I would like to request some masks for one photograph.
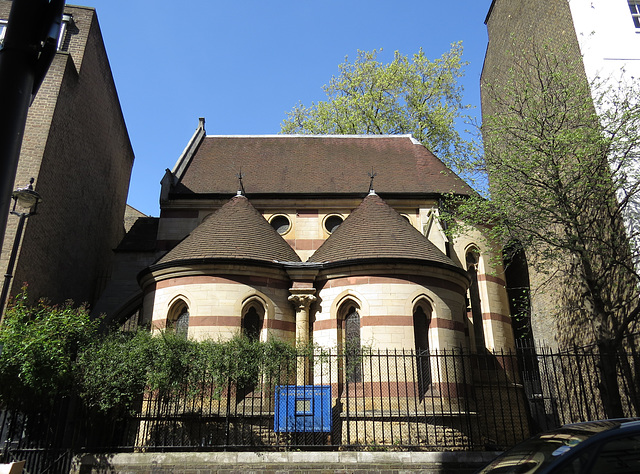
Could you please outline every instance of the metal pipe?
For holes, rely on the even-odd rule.
[[[0,325],[1,327],[4,317],[4,312],[14,268],[25,222],[28,214],[22,212],[19,216],[19,221],[10,257],[7,269],[5,276],[1,294],[0,295]]]
[[[53,58],[65,0],[13,0],[4,40],[0,47],[0,132],[0,248],[2,247],[10,205],[11,193],[13,189],[29,105]],[[51,43],[52,38],[54,42],[52,52]]]

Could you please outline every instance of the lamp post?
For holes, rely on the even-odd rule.
[[[38,203],[42,202],[40,195],[33,190],[33,186],[34,178],[31,178],[28,186],[16,189],[12,194],[13,203],[13,207],[10,213],[19,217],[18,225],[3,284],[2,291],[0,295],[0,325],[3,319],[5,306],[7,299],[18,250],[21,239],[25,221],[29,217],[36,214]]]

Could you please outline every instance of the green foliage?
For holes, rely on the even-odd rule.
[[[74,385],[74,364],[78,351],[87,346],[96,338],[99,321],[91,320],[85,307],[74,308],[71,303],[60,306],[51,306],[41,301],[34,306],[28,306],[26,289],[6,311],[0,336],[3,349],[0,358],[0,404],[27,412],[45,409],[51,405],[56,395],[64,395],[72,392]]]
[[[157,391],[162,395],[181,390],[183,381],[192,379],[198,376],[191,370],[196,364],[192,363],[197,361],[200,354],[197,342],[178,335],[172,331],[167,331],[152,337],[151,354],[148,370],[147,387],[153,391]]]
[[[463,87],[456,82],[463,76],[466,63],[461,60],[462,43],[454,43],[450,50],[434,61],[428,60],[422,49],[411,58],[395,52],[393,61],[385,65],[377,59],[378,51],[359,51],[354,62],[350,62],[348,58],[339,66],[340,74],[323,87],[328,100],[314,103],[309,107],[299,104],[288,115],[281,128],[281,133],[324,134],[399,134],[410,133],[446,163],[457,167],[458,161],[472,155],[474,147],[463,140],[455,128],[456,122],[469,119],[465,111],[471,107],[462,103]]]
[[[133,334],[114,334],[89,346],[78,358],[80,396],[89,407],[104,413],[118,414],[133,411],[144,391],[148,390],[162,397],[190,398],[208,396],[217,400],[230,385],[239,389],[251,388],[263,376],[273,381],[292,373],[294,369],[296,350],[292,345],[279,341],[259,342],[240,336],[224,341],[194,341],[168,331],[154,335],[143,331]]]
[[[71,304],[59,307],[39,303],[30,308],[25,294],[20,296],[8,311],[0,333],[0,340],[4,345],[0,360],[0,404],[4,407],[29,413],[46,412],[59,395],[76,395],[87,409],[87,416],[118,418],[133,413],[138,409],[145,391],[163,400],[218,399],[225,393],[252,391],[256,386],[295,383],[298,363],[305,357],[310,365],[321,364],[326,353],[312,344],[297,348],[289,343],[274,340],[262,342],[239,336],[223,341],[195,341],[169,331],[152,334],[143,330],[133,333],[115,332],[103,335],[98,332],[99,320],[91,320],[85,308],[73,308]],[[351,351],[349,359],[358,367],[362,354]]]
[[[146,389],[160,395],[184,397],[211,396],[217,399],[230,385],[240,389],[250,388],[263,376],[274,383],[281,383],[295,372],[297,349],[290,344],[280,341],[258,342],[239,336],[226,341],[193,341],[171,332],[163,332],[155,335],[143,330],[133,333],[115,332],[107,335],[98,333],[99,320],[91,320],[85,307],[74,308],[71,303],[61,306],[50,306],[42,302],[30,307],[24,291],[7,311],[0,332],[0,343],[4,344],[0,358],[0,406],[25,412],[42,412],[47,410],[59,395],[78,395],[90,412],[118,417],[134,411]]]
[[[634,93],[622,84],[604,89],[602,83],[589,83],[578,65],[568,62],[565,49],[543,45],[520,54],[503,82],[486,86],[487,108],[483,125],[486,170],[490,177],[490,201],[477,197],[457,202],[457,216],[474,225],[492,224],[485,233],[495,246],[516,242],[526,251],[530,265],[538,271],[559,270],[574,282],[576,302],[569,304],[582,308],[584,319],[592,323],[591,330],[595,340],[620,341],[629,331],[634,315],[638,314],[637,294],[633,290],[640,280],[638,273],[637,229],[623,226],[626,217],[634,218],[632,204],[638,200],[639,178],[635,161],[640,151],[640,106],[630,98],[640,94],[636,85]]]
[[[87,407],[104,413],[112,411],[124,413],[132,411],[140,395],[148,384],[149,372],[154,360],[156,342],[148,331],[141,330],[134,333],[127,333],[117,332],[95,341],[86,347],[78,356],[76,370],[77,384],[79,388],[79,395],[84,401]]]

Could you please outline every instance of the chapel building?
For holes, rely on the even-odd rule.
[[[373,349],[450,350],[479,351],[514,348],[514,342],[502,269],[485,243],[480,229],[451,240],[444,232],[441,216],[443,199],[449,195],[469,196],[475,192],[411,135],[340,136],[323,135],[207,136],[202,120],[173,169],[167,171],[161,183],[161,218],[140,217],[117,249],[114,277],[97,308],[115,322],[134,319],[155,331],[172,330],[194,339],[225,339],[240,333],[264,341],[271,338],[343,349],[348,343],[365,345]]]

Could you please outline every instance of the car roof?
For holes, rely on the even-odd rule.
[[[630,434],[636,435],[640,433],[640,418],[615,419],[603,420],[567,424],[559,428],[541,433],[527,440],[504,453],[484,468],[481,472],[490,467],[495,468],[520,465],[520,459],[528,463],[531,444],[541,441],[545,442],[549,441],[553,443],[565,439],[565,442],[579,440],[574,444],[566,444],[574,448],[570,450],[575,454],[569,457],[561,456],[562,452],[555,450],[549,458],[549,453],[538,460],[538,466],[528,472],[534,472],[538,473],[553,472],[571,459],[578,453],[587,451],[605,440],[616,438]],[[502,466],[493,464],[497,461],[502,462]],[[536,454],[544,451],[536,450]]]
[[[640,418],[620,418],[618,419],[610,419],[567,424],[553,431],[572,429],[578,430],[584,432],[593,432],[594,434],[616,429],[627,429],[640,428]]]

